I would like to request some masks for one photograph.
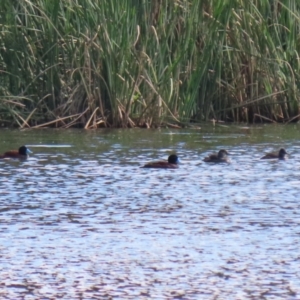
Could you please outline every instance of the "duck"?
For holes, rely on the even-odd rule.
[[[260,158],[263,159],[276,159],[285,160],[287,155],[288,155],[288,154],[284,148],[281,148],[278,152],[272,153],[268,153],[262,157]]]
[[[226,150],[222,149],[217,153],[218,154],[214,153],[212,154],[207,157],[205,157],[203,161],[205,162],[209,162],[218,163],[228,162],[227,154],[228,156],[229,154]]]
[[[173,154],[168,157],[168,161],[163,161],[151,162],[144,165],[143,168],[158,168],[173,169],[178,168],[179,160],[177,156],[178,155]]]
[[[12,150],[8,151],[1,155],[0,154],[0,159],[8,158],[12,158],[25,159],[28,157],[29,153],[33,153],[25,146],[21,146],[18,150]]]

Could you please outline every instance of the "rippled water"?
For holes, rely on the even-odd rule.
[[[300,257],[299,253],[300,223],[299,183],[300,179],[299,125],[284,126],[258,126],[244,129],[240,126],[220,127],[205,127],[200,130],[114,130],[82,131],[78,130],[60,131],[52,130],[30,131],[2,131],[1,152],[25,144],[34,152],[27,161],[2,160],[0,179],[0,251],[1,255],[0,274],[0,299],[300,299]],[[145,163],[154,159],[166,159],[175,150],[181,161],[180,169],[172,170],[160,170],[139,168]],[[231,164],[206,164],[202,160],[208,153],[221,148],[227,149],[231,155]],[[276,150],[284,146],[290,155],[287,161],[262,161],[258,159],[267,151]]]

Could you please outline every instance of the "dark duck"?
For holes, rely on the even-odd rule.
[[[171,169],[178,168],[179,159],[178,159],[177,155],[173,154],[168,157],[168,161],[160,161],[147,163],[147,164],[142,167],[144,168],[160,168]]]
[[[228,156],[229,154],[226,150],[222,149],[217,153],[215,153],[210,155],[202,160],[205,162],[211,162],[215,163],[228,162],[227,154]]]
[[[26,159],[31,152],[26,146],[22,146],[17,150],[11,150],[4,153],[5,154],[0,155],[0,159],[8,158],[25,159]]]
[[[278,159],[282,160],[286,159],[287,155],[288,155],[285,149],[283,148],[281,148],[278,152],[272,153],[268,153],[262,157],[260,158],[263,159]]]

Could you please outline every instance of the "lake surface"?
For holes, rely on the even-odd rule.
[[[1,160],[0,189],[0,299],[237,299],[300,299],[300,156],[299,125],[266,125],[250,127],[206,125],[200,129],[126,130],[98,130],[94,131],[74,130],[1,130],[1,153],[25,144],[34,152],[27,161]],[[182,162],[176,171],[139,168],[148,161],[165,159],[175,151]],[[205,156],[222,148],[228,149],[231,164],[207,164],[202,161]],[[258,160],[266,152],[276,150],[285,146],[290,158],[285,161]]]

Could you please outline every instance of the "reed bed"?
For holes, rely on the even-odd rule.
[[[298,121],[300,116],[299,103],[299,54],[300,4],[298,0],[263,0],[259,1],[237,0],[140,0],[68,0],[64,1],[54,0],[1,0],[0,13],[0,126],[17,126],[21,128],[50,126],[67,128],[73,126],[88,128],[107,127],[154,127],[164,125],[181,126],[212,119],[230,122],[285,122]]]

